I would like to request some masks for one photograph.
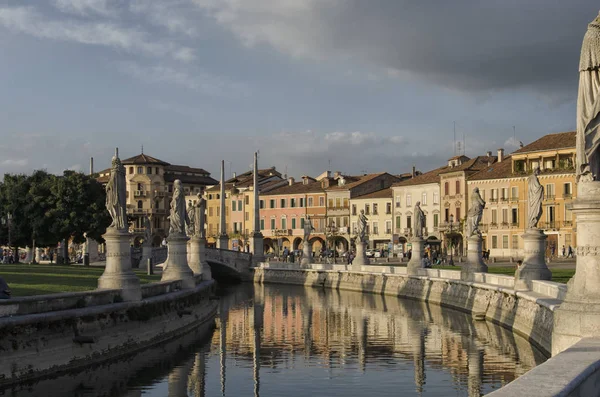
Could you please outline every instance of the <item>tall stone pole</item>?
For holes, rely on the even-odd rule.
[[[225,181],[224,164],[226,162],[222,159],[221,168],[220,193],[220,220],[218,244],[218,249],[229,249],[229,238],[227,234],[226,221],[226,214]]]
[[[568,348],[583,338],[594,338],[600,337],[600,262],[600,149],[597,144],[600,137],[597,121],[600,116],[600,88],[597,83],[600,78],[600,14],[589,25],[583,41],[579,69],[579,93],[577,107],[576,162],[577,182],[577,198],[573,201],[572,210],[576,217],[577,229],[577,244],[576,273],[568,284],[568,291],[562,304],[556,310],[553,317],[554,325],[552,336],[552,354],[554,355]]]
[[[263,261],[264,261],[264,243],[263,236],[260,229],[260,214],[258,178],[258,154],[256,151],[254,154],[253,178],[254,208],[254,228],[252,236],[252,244],[253,264],[255,265]]]

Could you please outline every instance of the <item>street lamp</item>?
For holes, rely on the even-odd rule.
[[[450,263],[449,261],[450,266],[454,266],[453,257],[452,239],[453,225],[454,217],[451,213],[450,217],[450,221],[449,225],[450,229],[450,250],[451,254]]]

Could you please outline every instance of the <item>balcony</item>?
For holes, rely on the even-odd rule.
[[[146,197],[147,193],[145,190],[135,190],[134,193],[134,197]]]
[[[377,214],[378,216],[378,211],[376,210],[374,210],[372,215],[376,216]]]
[[[570,193],[564,193],[563,195],[563,199],[572,199],[573,197],[574,196]]]
[[[498,198],[490,198],[489,202],[492,203],[496,203],[498,202]]]
[[[572,220],[570,221],[563,221],[563,226],[566,227],[573,227],[573,222]]]
[[[550,222],[544,222],[543,225],[544,230],[553,230],[558,228],[558,222],[552,221]]]
[[[489,228],[489,225],[487,224],[480,224],[479,226],[479,230],[483,233],[487,233]]]
[[[507,222],[502,222],[501,224],[501,228],[505,229],[509,227],[509,223]]]
[[[517,222],[511,222],[510,227],[513,228],[517,228],[519,227],[519,223]]]
[[[163,191],[161,191],[155,190],[154,193],[154,197],[159,198],[161,198],[165,196],[167,194]]]
[[[518,196],[514,196],[510,198],[510,202],[514,203],[519,202],[519,198]]]
[[[497,229],[498,227],[498,223],[496,222],[492,222],[489,224],[489,228],[492,229]]]
[[[379,235],[378,230],[379,229],[374,228],[376,229],[373,229],[372,235]]]
[[[544,199],[548,201],[552,201],[555,200],[555,195],[553,194],[546,194]]]
[[[134,228],[130,229],[132,231],[132,233],[137,234],[144,234],[146,230],[145,228]]]
[[[386,229],[386,234],[388,235],[392,234],[392,230],[390,229]]]
[[[502,197],[501,196],[500,201],[505,203],[509,201],[509,198],[507,197]]]
[[[291,236],[292,234],[292,229],[274,229],[272,230],[271,231],[271,236],[278,237]]]

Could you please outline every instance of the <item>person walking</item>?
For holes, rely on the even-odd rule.
[[[571,245],[569,245],[568,249],[567,258],[571,257],[572,259],[574,256],[574,254],[573,249]]]

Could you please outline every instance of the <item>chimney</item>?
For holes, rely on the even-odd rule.
[[[291,186],[295,183],[295,179],[293,177],[289,177],[291,178],[288,178],[289,186]]]
[[[236,172],[233,172],[232,175],[232,176],[235,180],[236,176]]]
[[[502,162],[504,155],[504,150],[503,148],[499,148],[498,151],[498,161],[499,163]]]
[[[334,179],[339,177],[341,173],[340,171],[335,171],[334,174]]]
[[[94,164],[93,157],[90,157],[90,175],[93,175],[94,173]]]
[[[309,180],[308,177],[309,176],[304,175],[306,176],[302,176],[303,181],[303,185],[307,185]]]
[[[492,155],[492,151],[488,151],[486,152],[487,156],[487,157],[491,157]]]
[[[416,175],[416,169],[414,165],[412,167],[412,177],[413,179]]]

